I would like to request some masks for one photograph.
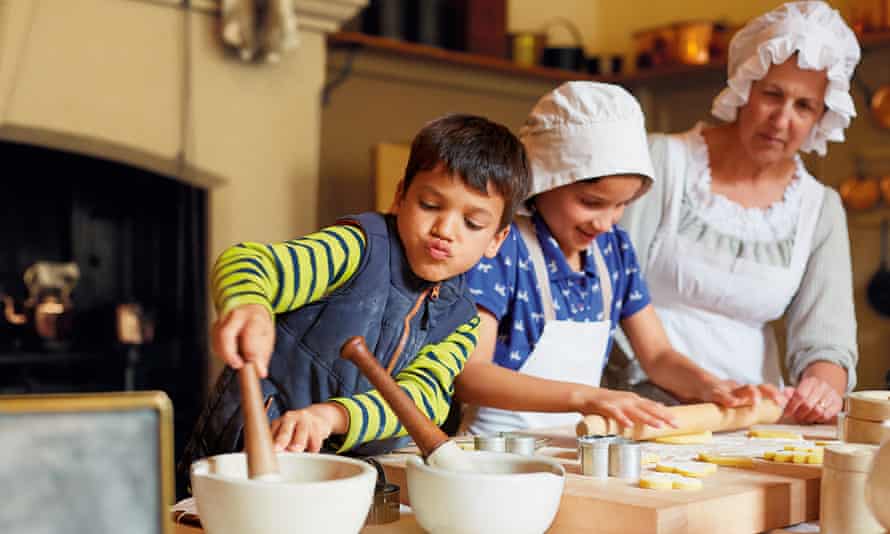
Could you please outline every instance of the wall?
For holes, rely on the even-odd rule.
[[[72,151],[126,163],[211,188],[208,255],[213,259],[223,248],[241,240],[279,241],[314,230],[317,218],[320,114],[318,97],[324,80],[325,35],[366,4],[368,0],[295,0],[301,27],[301,46],[276,65],[242,63],[220,43],[217,0],[192,0],[190,10],[182,9],[183,0],[80,0],[73,2],[7,0],[0,2],[0,139]]]
[[[372,208],[371,147],[378,142],[409,142],[423,122],[450,110],[484,114],[516,130],[537,98],[557,83],[405,59],[364,51],[356,55],[353,73],[333,91],[329,105],[322,109],[321,180],[318,215],[321,225],[332,221],[341,214]],[[528,0],[510,1],[510,26],[526,29],[553,16],[564,16],[580,23],[589,49],[621,50],[621,38],[636,29],[674,20],[722,16],[741,21],[781,3],[765,1],[715,3],[696,0],[666,4],[634,2],[594,2],[587,0],[549,0],[545,11],[539,2]],[[849,220],[860,350],[859,387],[881,387],[890,362],[890,319],[879,317],[865,302],[865,288],[879,261],[878,226],[854,217]],[[636,84],[632,88],[647,113],[648,128],[653,131],[680,131],[700,120],[708,120],[711,99],[722,89],[726,77],[722,71],[714,70],[697,74]],[[806,157],[808,168],[827,185],[836,187],[854,172],[853,155],[861,152],[872,155],[874,166],[887,165],[890,174],[890,159],[881,156],[890,144],[890,132],[876,129],[866,115],[862,92],[853,91],[860,116],[847,132],[848,143],[831,144],[827,158]],[[872,85],[890,82],[890,50],[867,53],[858,73]],[[327,80],[337,79],[347,56],[342,50],[331,53]],[[611,32],[595,33],[597,20]]]
[[[715,2],[711,0],[685,0],[657,2],[597,0],[549,0],[545,3],[535,0],[508,0],[508,26],[511,31],[537,29],[545,26],[556,17],[562,17],[573,21],[583,35],[585,48],[589,54],[629,54],[632,49],[632,34],[640,30],[678,21],[699,19],[724,20],[732,24],[740,24],[783,3],[779,0],[756,0]],[[548,34],[556,44],[572,43],[571,34],[563,28],[553,26]],[[846,9],[848,0],[837,0],[828,2],[842,11]]]

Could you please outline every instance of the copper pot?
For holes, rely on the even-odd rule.
[[[869,106],[870,113],[876,125],[884,129],[890,129],[890,84],[886,84],[882,85],[873,91],[861,78],[854,76],[853,81],[862,91]]]

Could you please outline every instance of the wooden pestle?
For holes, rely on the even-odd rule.
[[[589,435],[618,434],[636,440],[647,440],[659,437],[713,431],[730,431],[748,427],[754,424],[769,424],[777,422],[781,416],[783,409],[770,399],[762,399],[757,405],[734,408],[724,408],[712,403],[705,403],[670,407],[666,408],[675,417],[678,424],[676,428],[668,426],[658,428],[638,424],[633,427],[621,428],[614,420],[596,415],[585,416],[577,425],[575,433],[579,436]]]
[[[355,336],[347,340],[341,348],[341,357],[354,363],[378,391],[391,408],[414,441],[428,464],[455,471],[473,471],[472,464],[463,452],[441,429],[419,410],[411,399],[379,363],[369,350],[363,337]]]
[[[280,480],[279,468],[276,454],[273,449],[273,444],[270,426],[266,414],[258,375],[254,362],[246,361],[239,372],[242,409],[244,420],[244,441],[248,467],[248,475],[250,479],[255,479],[272,481]]]

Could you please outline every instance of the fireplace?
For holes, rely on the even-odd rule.
[[[17,176],[7,173],[0,185],[0,244],[0,291],[13,306],[0,316],[0,393],[47,393],[155,389],[165,391],[174,402],[177,451],[192,427],[203,397],[207,373],[207,259],[207,191],[170,178],[123,164],[46,148],[1,142],[0,158],[8,168],[23,169]],[[71,296],[66,325],[50,337],[38,334],[24,304],[28,297],[22,273],[37,262],[73,262],[80,274]],[[144,338],[135,339],[119,334],[121,308],[142,310],[141,318],[149,327]]]

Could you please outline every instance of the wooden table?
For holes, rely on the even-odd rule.
[[[753,469],[719,468],[718,472],[704,479],[704,488],[696,491],[659,491],[638,488],[635,483],[613,478],[601,482],[582,475],[575,449],[557,446],[539,449],[538,453],[558,459],[566,467],[567,477],[559,511],[549,532],[556,533],[596,532],[606,534],[711,534],[715,533],[744,534],[758,533],[818,519],[821,470],[818,466],[807,466],[758,462]],[[388,480],[407,488],[404,465],[407,454],[393,454],[379,458],[386,471]],[[806,436],[830,439],[835,435],[832,427],[789,427],[782,425],[782,429],[797,430]],[[571,429],[551,429],[546,431],[528,433],[550,438],[557,445],[564,445],[571,441]],[[402,490],[402,498],[407,503],[407,491]]]
[[[575,449],[562,446],[548,446],[538,450],[539,454],[556,458],[566,467],[567,477],[559,511],[548,533],[695,534],[747,534],[773,531],[784,527],[818,520],[821,471],[820,467],[758,462],[753,469],[718,468],[718,472],[704,479],[704,488],[697,491],[658,491],[638,488],[635,484],[615,478],[599,481],[581,475]],[[404,507],[401,519],[395,523],[364,527],[360,534],[417,534],[423,532],[409,508]],[[409,504],[404,464],[409,454],[392,454],[379,457],[389,481],[400,485],[403,502]],[[529,433],[550,438],[553,445],[566,445],[572,442],[571,429],[551,429]],[[794,427],[782,426],[783,430],[797,430],[808,438],[830,439],[834,437],[833,427]],[[199,527],[178,524],[172,534],[203,534]]]

